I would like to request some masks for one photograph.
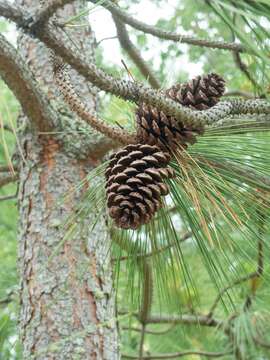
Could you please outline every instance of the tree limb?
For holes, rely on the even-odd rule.
[[[89,110],[84,102],[83,102],[75,91],[70,81],[70,77],[65,65],[63,64],[62,59],[57,56],[52,55],[53,59],[53,63],[54,79],[67,104],[72,111],[76,112],[78,116],[88,123],[91,127],[103,134],[116,141],[122,144],[130,144],[136,142],[136,133],[131,134],[126,131],[116,127],[110,125],[97,117],[97,115]]]
[[[219,302],[222,298],[222,296],[234,287],[242,283],[252,279],[261,277],[263,274],[264,263],[263,262],[263,242],[261,238],[258,241],[258,246],[257,265],[257,269],[253,272],[236,280],[229,285],[222,289],[217,296],[212,306],[211,307],[209,312],[207,316],[212,317],[213,314]]]
[[[204,326],[213,327],[219,327],[223,325],[223,324],[222,320],[215,319],[213,318],[209,318],[208,316],[200,315],[186,315],[184,314],[180,316],[152,316],[147,319],[147,324],[163,324],[167,323],[176,324],[185,324],[189,325],[191,324]]]
[[[172,243],[165,246],[147,253],[140,253],[136,255],[137,259],[140,258],[147,258],[158,255],[158,254],[167,250],[177,245],[176,243]],[[179,243],[183,242],[190,238],[192,235],[191,231],[186,231],[181,237],[179,240]],[[129,256],[124,256],[119,259],[116,259],[122,261],[134,258],[134,255],[127,255]]]
[[[223,119],[219,120],[210,127],[208,129],[209,132],[214,132],[220,128],[228,130],[231,130],[228,134],[232,133],[235,134],[250,132],[252,130],[258,129],[259,130],[266,129],[270,128],[270,115],[260,114],[255,116],[253,115],[246,114],[243,116],[230,116]],[[222,132],[222,136],[225,134]]]
[[[18,168],[16,165],[12,165],[12,171],[10,166],[0,166],[0,173],[3,172],[8,172],[13,171],[13,172],[19,169]]]
[[[138,68],[142,74],[148,81],[153,88],[157,89],[161,87],[160,83],[159,82],[149,66],[144,60],[141,55],[139,51],[134,45],[130,39],[126,28],[124,23],[123,22],[118,20],[118,18],[114,15],[112,15],[117,31],[119,42],[123,49],[127,52],[129,56]]]
[[[228,91],[222,96],[229,97],[238,96],[243,97],[247,99],[253,99],[254,97],[255,96],[251,93],[243,91],[237,90],[231,90],[233,91]]]
[[[172,330],[175,326],[175,324],[170,325],[167,329],[159,331],[149,330],[150,329],[146,330],[145,331],[146,334],[157,335],[163,335],[167,333]],[[128,327],[122,326],[121,329],[124,330],[137,332],[141,332],[143,330],[140,328],[132,327]]]
[[[157,28],[157,27],[146,24],[136,19],[131,16],[125,11],[120,8],[110,0],[105,0],[99,4],[108,10],[112,13],[112,14],[123,22],[138,30],[152,35],[161,39],[171,40],[176,42],[183,43],[203,47],[221,49],[233,51],[244,52],[249,52],[241,44],[233,43],[228,43],[221,41],[216,41],[204,39],[200,39],[187,35],[183,35],[171,32]],[[95,0],[87,0],[93,3],[98,2]]]
[[[129,355],[125,354],[122,354],[122,358],[129,359],[140,359],[144,360],[165,359],[172,359],[186,356],[191,355],[197,355],[204,356],[210,358],[215,358],[222,357],[227,355],[232,354],[232,351],[222,352],[211,352],[191,350],[187,350],[187,351],[165,354],[158,354],[146,355],[140,358],[136,356]]]
[[[88,63],[86,59],[82,56],[79,50],[71,44],[67,45],[68,41],[65,33],[58,27],[56,32],[54,26],[48,25],[33,34],[45,43],[48,47],[52,49],[83,76],[100,89],[127,100],[135,102],[144,102],[157,108],[167,114],[174,117],[186,125],[193,126],[204,125],[206,124],[211,125],[220,119],[232,114],[250,113],[251,114],[266,114],[270,113],[270,103],[264,100],[248,100],[246,101],[237,99],[221,102],[208,110],[202,111],[195,111],[181,105],[170,99],[165,97],[159,92],[142,84],[115,78],[98,69],[93,63]],[[21,21],[18,21],[18,8],[14,16],[11,10],[9,14],[11,19],[21,23],[26,16],[24,12],[21,13]],[[5,1],[0,1],[0,12],[1,12],[3,2],[7,8]],[[26,28],[25,30],[31,31]]]
[[[25,113],[41,131],[48,131],[53,123],[57,123],[57,115],[51,107],[46,97],[39,87],[29,69],[25,65],[25,63],[11,44],[7,42],[3,35],[0,34],[0,75],[15,95],[20,102]]]
[[[4,175],[0,177],[0,188],[10,183],[14,182],[18,180],[18,176],[17,174],[15,175]]]

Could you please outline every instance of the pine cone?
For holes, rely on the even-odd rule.
[[[166,95],[172,99],[178,102],[184,106],[187,106],[195,110],[205,110],[210,108],[218,103],[220,97],[224,94],[225,88],[225,81],[220,75],[213,73],[203,76],[198,76],[187,83],[174,85],[166,91]]]
[[[172,117],[168,116],[154,108],[143,103],[137,110],[136,114],[137,132],[138,141],[140,142],[158,146],[165,151],[173,151],[178,148],[186,148],[188,144],[194,144],[196,141],[196,136],[203,133],[203,127],[195,127],[186,126]],[[225,89],[225,82],[219,75],[212,73],[205,76],[199,76],[187,83],[183,84],[177,84],[166,91],[165,94],[173,100],[178,102],[193,109],[200,110],[205,110],[215,105],[223,94]]]
[[[164,182],[165,179],[170,178],[174,176],[174,171],[168,165],[171,156],[165,152],[161,152],[159,147],[155,146],[140,144],[133,144],[127,146],[116,153],[112,155],[111,159],[105,174],[106,178],[106,183],[107,205],[109,210],[109,214],[114,220],[118,227],[126,229],[136,229],[140,226],[149,222],[157,211],[162,207],[161,197],[168,194],[168,187]]]
[[[136,115],[137,131],[137,137],[139,142],[146,143],[152,145],[157,145],[161,150],[170,152],[175,150],[180,147],[187,148],[187,144],[194,144],[196,141],[196,135],[202,132],[202,129],[193,129],[190,127],[184,127],[181,123],[171,116],[166,116],[163,111],[159,111],[155,108],[144,103],[137,109]]]

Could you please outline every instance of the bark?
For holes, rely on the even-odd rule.
[[[24,359],[58,359],[96,359],[119,360],[115,308],[115,303],[109,252],[109,238],[103,217],[92,232],[88,227],[96,213],[95,207],[81,228],[78,237],[66,238],[62,226],[68,215],[70,215],[81,194],[74,190],[76,186],[98,162],[94,153],[86,154],[79,149],[85,145],[85,139],[81,141],[78,136],[71,152],[64,140],[49,134],[41,134],[32,127],[28,119],[22,116],[20,121],[25,123],[25,130],[19,135],[26,162],[20,166],[20,182],[19,203],[20,219],[19,266],[21,281],[21,304],[20,325]],[[55,99],[56,94],[50,75],[51,71],[48,65],[48,52],[40,43],[24,35],[19,39],[19,50],[31,67],[39,83],[47,90],[49,98]],[[89,106],[96,107],[95,91],[84,82],[77,75],[73,74],[79,93],[86,98]],[[90,43],[80,34],[80,38],[73,37],[78,46],[88,52],[89,59],[93,59],[93,36],[86,35]],[[35,0],[16,1],[34,11],[39,2]],[[72,14],[83,2],[78,2],[65,10],[65,14]],[[69,194],[68,200],[60,201],[63,196]],[[94,144],[94,139],[89,138],[89,142]],[[63,119],[59,113],[59,123]]]

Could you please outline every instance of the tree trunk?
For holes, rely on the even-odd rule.
[[[70,144],[65,143],[65,139],[49,134],[40,134],[25,118],[21,117],[25,123],[25,130],[19,135],[25,159],[20,169],[20,193],[19,198],[20,224],[19,264],[21,280],[21,308],[20,325],[24,359],[66,359],[102,359],[113,360],[119,359],[114,296],[109,251],[109,237],[103,220],[99,222],[91,233],[86,224],[76,238],[64,238],[65,234],[62,228],[63,223],[72,211],[80,195],[74,188],[98,162],[92,152],[86,158],[80,148],[84,147],[84,141],[74,135],[74,151],[70,151]],[[51,71],[47,68],[48,60],[46,49],[34,40],[24,36],[19,39],[19,48],[31,66],[40,84],[48,87],[51,98],[55,98],[55,91],[49,75]],[[81,95],[88,98],[88,105],[95,106],[96,100],[94,95],[89,94],[89,86],[76,76],[76,82],[80,88]],[[92,56],[93,37],[88,33],[84,32],[76,43],[91,50],[88,54]],[[74,14],[83,2],[78,2],[74,5],[66,8],[66,14]],[[37,0],[17,1],[24,6],[35,8],[38,4]],[[66,194],[70,195],[67,201],[58,201]],[[95,215],[94,207],[89,219]],[[72,120],[65,125],[72,127]]]

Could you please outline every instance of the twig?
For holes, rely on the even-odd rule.
[[[18,175],[5,175],[0,177],[0,188],[10,183],[14,182],[18,180]]]
[[[252,84],[254,87],[258,87],[258,85],[254,78],[253,77],[248,70],[248,68],[246,64],[242,61],[241,56],[239,53],[234,51],[233,54],[233,58],[236,65],[239,69],[239,70],[243,72],[243,73]]]
[[[143,282],[142,301],[141,308],[139,316],[139,320],[143,325],[147,324],[148,317],[150,316],[153,299],[153,272],[151,264],[149,261],[143,258],[141,268],[142,266],[143,278]]]
[[[10,172],[12,171],[10,166],[0,166],[0,172]],[[18,170],[18,167],[16,165],[12,165],[13,170],[16,171]]]
[[[123,22],[119,21],[117,17],[113,15],[113,20],[114,20],[117,31],[119,42],[122,47],[128,54],[132,60],[138,68],[142,74],[149,82],[152,87],[157,89],[161,86],[159,82],[149,66],[144,60],[141,55],[139,51],[130,40],[127,30]]]
[[[16,193],[13,195],[4,196],[0,197],[0,201],[5,201],[15,199],[17,198],[17,193]]]
[[[148,258],[159,254],[160,253],[165,251],[177,245],[176,243],[172,243],[158,249],[145,254],[141,253],[136,255],[136,258]],[[189,231],[186,231],[183,235],[179,240],[180,243],[185,241],[191,237],[192,235],[193,234]],[[130,259],[134,259],[134,256],[132,255],[128,255],[130,256],[124,256],[118,259],[115,259],[115,261],[118,260],[122,261]]]
[[[14,133],[14,131],[9,125],[5,124],[3,125],[3,129],[9,132]]]
[[[175,33],[163,30],[153,26],[144,23],[136,19],[131,16],[125,11],[120,8],[111,1],[110,0],[106,0],[99,4],[108,10],[119,19],[124,23],[127,24],[136,29],[162,39],[170,40],[181,43],[185,43],[196,46],[212,48],[243,52],[249,52],[241,44],[233,43],[228,43],[221,41],[214,41],[206,39],[199,39],[195,37]],[[87,0],[93,3],[96,3],[96,0]]]
[[[233,51],[233,59],[236,65],[239,69],[247,78],[252,84],[254,87],[258,87],[258,85],[257,83],[250,73],[246,64],[242,61],[240,53],[237,51]],[[235,33],[232,29],[232,37],[233,43],[235,40]],[[235,24],[237,16],[235,13],[233,16],[233,23]]]
[[[140,342],[139,351],[139,355],[138,359],[140,360],[144,359],[143,352],[144,354],[144,343],[145,337],[146,331],[145,333],[146,328],[146,324],[142,324],[141,335]]]
[[[15,291],[11,290],[13,291],[10,291],[6,297],[2,299],[0,299],[0,306],[5,306],[12,302],[13,300],[13,298],[12,298],[15,293]]]
[[[255,96],[251,93],[243,91],[237,90],[233,90],[235,91],[230,91],[226,92],[223,96],[228,97],[238,96],[243,97],[247,99],[254,99]]]
[[[19,190],[19,186],[17,184],[17,188],[15,194],[13,195],[4,196],[0,197],[0,201],[5,201],[15,199],[17,199]]]
[[[223,321],[216,319],[207,317],[209,316],[201,315],[190,315],[182,314],[184,315],[176,316],[164,316],[166,315],[158,316],[152,316],[148,318],[147,323],[148,324],[163,324],[167,323],[176,324],[195,324],[203,326],[212,327],[219,327],[223,325]]]
[[[257,267],[256,271],[253,272],[236,280],[226,287],[221,290],[217,296],[212,306],[211,307],[209,312],[207,316],[211,318],[219,302],[222,298],[223,295],[228,291],[234,287],[242,283],[255,278],[261,277],[263,273],[263,242],[261,238],[258,241],[258,254]],[[248,301],[245,306],[246,307],[248,303],[248,302],[252,301],[250,297],[248,297]],[[248,308],[251,305],[249,304]]]
[[[209,352],[192,350],[189,350],[185,351],[168,354],[159,354],[155,355],[155,354],[144,356],[142,358],[138,358],[137,356],[128,355],[126,354],[122,354],[122,358],[129,359],[140,359],[144,360],[165,359],[172,359],[186,356],[191,355],[197,355],[204,356],[210,358],[215,358],[222,357],[227,355],[232,354],[232,351],[222,352]]]
[[[167,329],[159,331],[149,330],[150,329],[145,330],[146,335],[147,334],[154,335],[163,335],[167,333],[173,329],[176,325],[174,324],[173,324],[167,328]],[[120,328],[123,330],[138,332],[140,332],[143,330],[140,328],[130,327],[126,327],[124,326]]]
[[[118,127],[111,126],[102,120],[96,117],[98,116],[90,111],[77,94],[74,89],[70,82],[70,78],[66,68],[62,61],[62,59],[52,54],[53,64],[54,78],[66,102],[72,111],[76,112],[77,115],[85,121],[93,128],[101,133],[118,142],[122,144],[128,144],[136,142],[136,134],[131,134],[123,130]]]
[[[117,39],[119,37],[115,36],[109,36],[111,37],[107,37],[103,38],[96,42],[96,46],[98,46],[104,41]]]

